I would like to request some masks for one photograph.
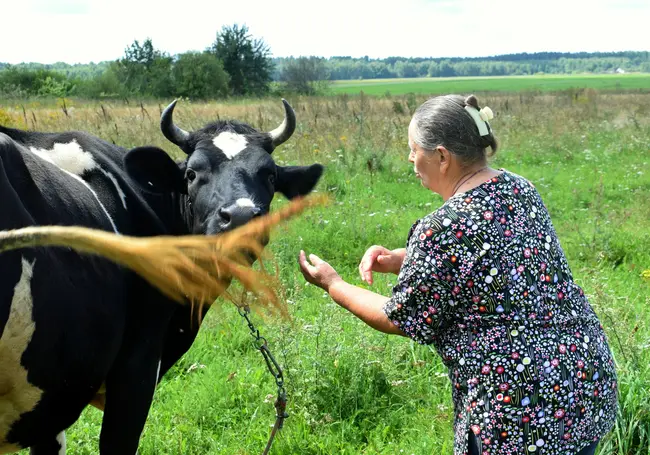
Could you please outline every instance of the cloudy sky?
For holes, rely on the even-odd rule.
[[[213,42],[217,32],[223,25],[246,24],[253,36],[264,39],[275,56],[316,55],[326,57],[334,55],[367,56],[374,58],[393,56],[441,57],[448,56],[481,56],[522,52],[557,51],[567,52],[592,51],[650,50],[647,21],[650,17],[650,0],[547,0],[540,2],[520,0],[330,0],[317,2],[308,0],[4,0],[1,8],[3,20],[0,29],[0,62],[85,63],[119,58],[130,43],[150,37],[156,47],[172,54],[193,50],[202,50]]]

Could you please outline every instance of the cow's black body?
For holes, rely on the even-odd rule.
[[[0,254],[0,453],[8,453],[20,447],[31,447],[32,453],[44,455],[62,453],[55,437],[72,424],[105,384],[105,404],[100,443],[100,454],[135,454],[157,381],[189,349],[198,332],[197,318],[192,321],[189,308],[170,301],[135,274],[99,257],[78,254],[65,248],[28,248]],[[189,155],[182,163],[174,163],[164,151],[149,146],[128,151],[82,132],[34,133],[0,127],[0,230],[36,225],[79,225],[138,236],[216,233],[236,227],[252,217],[267,212],[276,190],[290,197],[310,192],[323,171],[319,165],[291,168],[277,167],[269,156],[278,142],[277,134],[253,132],[247,125],[218,124],[189,135],[197,139],[192,145],[172,139]],[[232,149],[226,157],[215,144],[231,144],[209,140],[223,128],[245,147]]]

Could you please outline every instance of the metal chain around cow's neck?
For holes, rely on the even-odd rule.
[[[260,335],[259,331],[249,318],[250,310],[249,305],[237,306],[239,313],[246,321],[254,340],[254,345],[262,354],[267,365],[269,371],[275,379],[278,391],[275,403],[276,415],[276,420],[264,451],[262,455],[267,455],[270,449],[277,431],[281,429],[285,419],[289,416],[286,412],[286,407],[287,401],[283,373],[281,368],[269,350],[266,339]]]

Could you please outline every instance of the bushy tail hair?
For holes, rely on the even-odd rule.
[[[288,315],[278,296],[278,279],[267,272],[262,261],[263,244],[260,239],[268,236],[271,229],[283,221],[296,216],[309,207],[326,203],[327,197],[318,195],[295,198],[284,207],[271,213],[253,220],[243,226],[226,233],[208,236],[204,235],[138,237],[119,235],[105,231],[75,226],[36,226],[7,231],[0,231],[0,253],[18,248],[51,246],[68,247],[78,252],[101,256],[136,272],[167,296],[181,303],[196,306],[210,305],[221,295],[235,303],[235,298],[226,292],[231,279],[237,279],[247,291],[253,293],[261,304],[270,309],[280,311],[283,316]],[[259,260],[262,266],[261,272],[252,268],[251,257]]]

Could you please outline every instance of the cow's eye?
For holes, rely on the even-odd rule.
[[[270,185],[274,187],[276,182],[276,178],[275,174],[269,174],[268,180]]]
[[[192,182],[196,179],[196,173],[194,170],[190,169],[188,169],[186,173],[186,177],[187,181],[191,183]]]

